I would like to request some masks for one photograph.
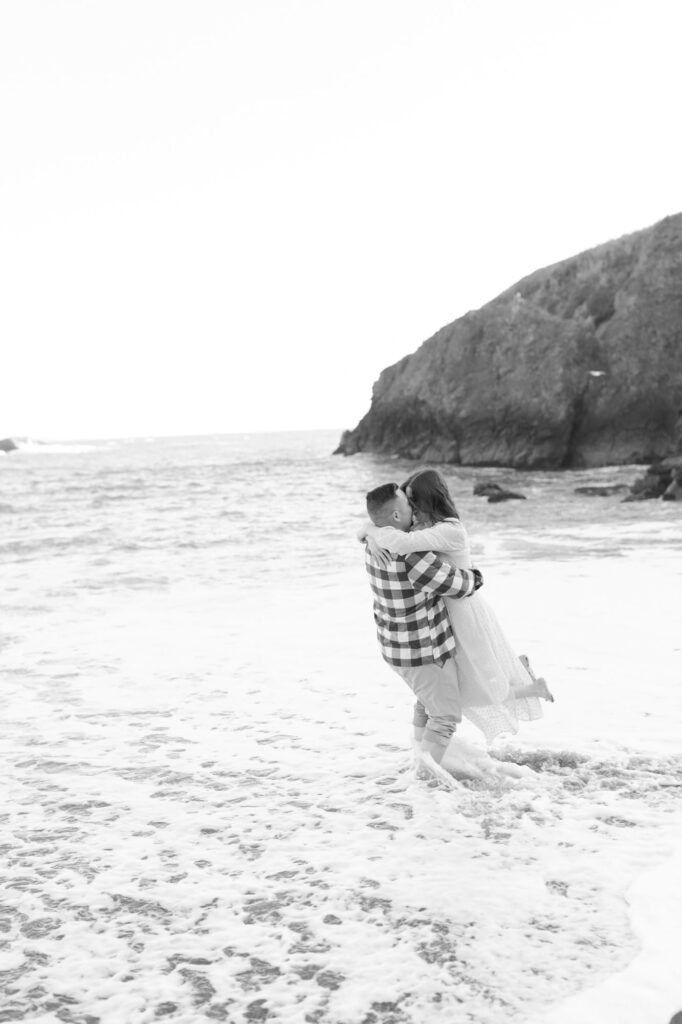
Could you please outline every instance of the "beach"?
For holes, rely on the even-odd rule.
[[[665,1024],[682,1003],[674,955],[682,940],[680,900],[674,885],[682,855],[682,809],[679,597],[682,580],[682,510],[677,504],[575,496],[576,485],[634,480],[637,467],[550,474],[506,474],[528,498],[500,508],[471,496],[473,480],[505,473],[453,469],[453,484],[489,599],[510,638],[550,682],[557,700],[540,720],[496,741],[489,754],[466,721],[454,743],[474,747],[488,774],[447,787],[415,777],[410,746],[411,695],[380,658],[360,545],[353,538],[368,485],[405,476],[407,464],[376,457],[331,458],[332,433],[110,443],[69,451],[12,453],[3,458],[1,692],[4,739],[0,756],[6,794],[0,822],[3,861],[0,902],[0,1020],[117,1024],[123,1021],[307,1021],[332,1024],[430,1024],[437,1021],[546,1024]]]

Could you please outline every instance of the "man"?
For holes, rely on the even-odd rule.
[[[483,583],[479,570],[458,570],[445,563],[432,550],[395,557],[385,569],[367,550],[365,560],[374,597],[374,616],[383,657],[411,688],[417,698],[413,720],[415,735],[423,753],[428,753],[439,764],[457,724],[461,719],[461,705],[457,675],[453,656],[456,646],[443,597],[470,597]],[[407,531],[412,523],[412,510],[406,494],[393,482],[370,491],[366,496],[367,510],[372,522],[379,527],[389,525]]]

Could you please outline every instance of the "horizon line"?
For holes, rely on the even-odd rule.
[[[14,433],[0,434],[0,440],[9,440],[39,445],[46,445],[66,443],[86,443],[94,441],[156,440],[165,439],[224,437],[276,434],[336,432],[342,432],[348,428],[340,427],[303,427],[299,428],[261,428],[241,429],[225,431],[207,431],[176,433],[175,432],[154,434],[147,433],[94,435],[66,437],[62,435],[48,437]]]

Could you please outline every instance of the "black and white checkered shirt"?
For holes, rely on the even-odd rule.
[[[374,616],[383,657],[390,664],[399,667],[407,667],[433,662],[440,663],[452,655],[456,646],[443,597],[469,597],[483,583],[479,570],[458,570],[444,562],[432,551],[420,552],[398,557],[386,568],[379,566],[367,550],[365,560],[374,597]]]

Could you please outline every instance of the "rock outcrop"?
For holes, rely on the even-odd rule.
[[[443,328],[416,351],[382,372],[374,387],[371,408],[355,429],[344,433],[336,453],[349,455],[361,451],[396,454],[423,461],[554,469],[654,461],[682,449],[682,213],[529,275],[486,305]]]
[[[13,451],[18,450],[18,446],[15,441],[11,438],[6,438],[4,439],[0,439],[0,451],[7,453]]]

